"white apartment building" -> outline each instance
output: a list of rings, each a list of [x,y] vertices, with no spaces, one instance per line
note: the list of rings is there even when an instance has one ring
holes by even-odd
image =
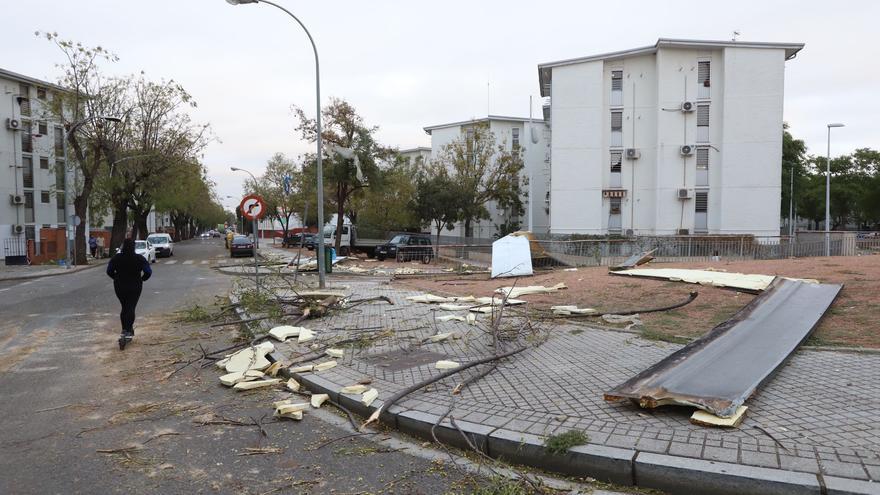
[[[21,239],[33,240],[39,248],[41,229],[66,228],[65,215],[66,203],[64,193],[66,170],[64,162],[64,131],[60,124],[47,120],[44,106],[60,88],[53,84],[6,70],[0,69],[0,148],[0,248],[5,249],[7,245]],[[58,250],[63,254],[66,250],[62,245]]]
[[[495,138],[497,145],[510,149],[517,146],[522,150],[524,166],[523,174],[528,180],[528,197],[524,198],[525,216],[518,219],[523,229],[543,234],[548,233],[550,226],[548,194],[550,181],[549,149],[550,143],[549,129],[544,120],[525,118],[490,115],[488,117],[425,127],[424,131],[431,136],[431,158],[436,159],[446,145],[473,132],[474,126],[487,126]],[[487,207],[491,218],[473,223],[473,238],[491,238],[498,234],[497,225],[501,225],[504,221],[503,213],[491,202]],[[443,230],[440,235],[465,236],[463,221],[453,231]]]
[[[545,119],[552,128],[552,145],[550,231],[554,234],[624,234],[647,235],[726,234],[779,235],[784,72],[785,62],[795,57],[804,44],[660,39],[652,46],[538,65],[541,95],[545,97]]]
[[[430,161],[432,149],[429,147],[417,147],[409,149],[399,150],[398,153],[406,162],[412,165],[418,164],[420,163],[425,164]]]

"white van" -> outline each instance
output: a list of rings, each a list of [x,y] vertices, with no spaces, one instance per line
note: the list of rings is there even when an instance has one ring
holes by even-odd
[[[173,244],[171,236],[166,233],[153,233],[148,236],[146,240],[154,247],[157,256],[173,256]]]

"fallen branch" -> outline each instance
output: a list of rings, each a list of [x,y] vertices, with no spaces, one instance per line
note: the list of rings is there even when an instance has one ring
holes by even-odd
[[[436,376],[422,381],[405,388],[394,394],[388,399],[378,408],[373,413],[366,422],[361,425],[360,430],[377,420],[383,411],[388,409],[398,401],[407,395],[431,384],[470,368],[483,364],[500,360],[517,354],[527,349],[525,346],[502,354],[488,357],[469,362],[457,368],[448,370],[439,374]]]

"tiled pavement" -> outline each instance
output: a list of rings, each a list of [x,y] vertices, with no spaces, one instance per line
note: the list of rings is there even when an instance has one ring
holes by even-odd
[[[688,423],[692,409],[672,406],[653,410],[641,409],[629,403],[607,403],[602,393],[678,349],[677,345],[641,339],[635,335],[566,324],[552,326],[537,323],[550,338],[500,365],[497,370],[465,389],[458,397],[453,415],[458,420],[542,436],[579,428],[589,433],[590,444],[625,448],[644,452],[880,482],[880,430],[876,423],[876,413],[880,408],[880,355],[799,350],[771,381],[747,402],[749,412],[740,429],[726,430],[701,427]],[[373,278],[332,282],[347,287],[355,297],[387,295],[396,305],[367,304],[309,323],[322,340],[348,336],[360,329],[391,328],[395,334],[364,349],[348,348],[339,366],[317,375],[341,387],[370,376],[382,399],[403,387],[440,372],[433,367],[436,356],[428,356],[418,365],[419,354],[428,351],[462,362],[493,354],[484,328],[490,316],[481,315],[478,327],[459,322],[432,323],[436,306],[408,303],[404,297],[418,293],[394,288]],[[471,373],[479,373],[479,366],[410,396],[398,404],[402,408],[441,416],[449,405],[451,388]],[[437,344],[421,342],[438,331],[458,331],[464,338]],[[404,351],[416,366],[400,366],[379,356],[390,351]],[[283,355],[294,356],[305,350],[293,342],[276,346]]]

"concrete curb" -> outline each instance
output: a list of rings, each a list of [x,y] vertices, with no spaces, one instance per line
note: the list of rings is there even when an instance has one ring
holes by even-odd
[[[626,486],[658,489],[673,495],[703,493],[738,495],[746,493],[756,495],[816,494],[821,495],[880,495],[880,483],[808,473],[712,461],[645,452],[637,450],[589,444],[573,447],[564,455],[551,454],[544,448],[544,437],[532,434],[456,419],[457,429],[446,419],[434,429],[438,439],[445,444],[464,449],[470,448],[462,433],[484,454],[500,460],[576,477],[590,477],[600,481]],[[369,408],[362,403],[359,395],[340,394],[341,385],[314,373],[289,374],[313,393],[323,393],[353,413],[366,417],[384,404],[380,397]],[[382,422],[412,436],[433,441],[431,431],[440,416],[394,405],[379,417]],[[272,326],[265,320],[258,324],[267,330]],[[238,315],[247,319],[246,313],[237,307]],[[277,353],[272,353],[275,360],[284,359]],[[231,300],[236,300],[235,295],[230,295]]]
[[[0,276],[0,282],[33,279],[67,275],[82,272],[100,266],[104,266],[109,262],[109,258],[105,258],[81,268],[74,268],[51,273],[38,273],[28,274],[6,277]]]

